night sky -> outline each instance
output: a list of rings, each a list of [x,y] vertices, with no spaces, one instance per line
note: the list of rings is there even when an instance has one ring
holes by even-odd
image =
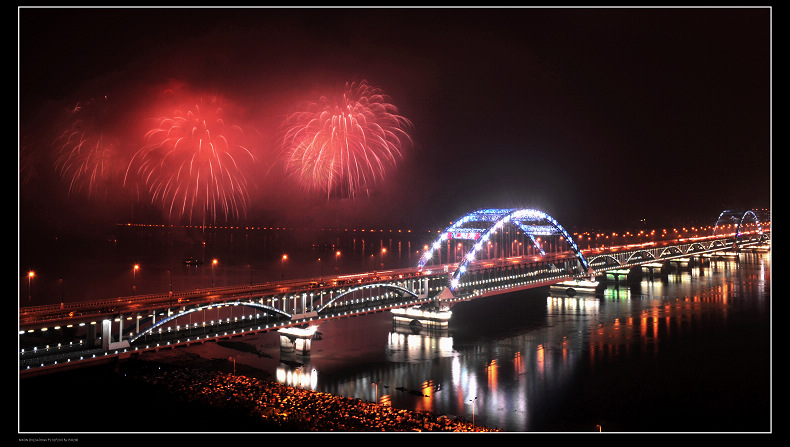
[[[33,222],[76,225],[83,220],[129,221],[128,198],[111,190],[97,203],[69,193],[52,168],[52,143],[62,112],[82,101],[105,96],[113,101],[113,129],[142,134],[138,116],[155,89],[174,84],[215,91],[232,100],[244,125],[256,137],[254,147],[258,162],[249,176],[250,202],[245,222],[265,225],[297,223],[320,226],[356,222],[385,226],[441,228],[468,211],[483,207],[538,207],[568,228],[626,228],[643,219],[658,224],[681,218],[713,224],[720,210],[771,207],[771,8],[450,8],[142,9],[20,8],[19,13],[19,128],[20,150],[19,209],[21,226]],[[383,90],[400,114],[412,122],[412,144],[403,159],[369,195],[352,200],[307,196],[285,178],[275,154],[279,126],[298,101],[312,100],[363,79]],[[136,219],[145,216],[138,206]]]

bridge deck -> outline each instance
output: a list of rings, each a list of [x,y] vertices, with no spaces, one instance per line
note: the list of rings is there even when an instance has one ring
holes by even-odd
[[[448,289],[448,274],[457,264],[443,265],[433,269],[406,269],[358,275],[352,285],[330,280],[322,284],[307,280],[192,291],[183,293],[115,298],[88,302],[20,309],[20,369],[25,371],[116,355],[121,356],[150,349],[157,349],[307,324],[328,320],[422,304],[438,298],[450,302],[474,299],[531,288],[547,286],[571,279],[589,278],[592,273],[570,269],[568,261],[575,255],[563,253],[550,260],[521,257],[483,261],[469,264],[466,280],[452,294]],[[617,269],[734,250],[733,241],[719,238],[685,241],[674,244],[633,246],[588,252],[588,258],[594,275]],[[751,241],[738,247],[759,246],[762,241]],[[101,347],[97,341],[105,335]]]

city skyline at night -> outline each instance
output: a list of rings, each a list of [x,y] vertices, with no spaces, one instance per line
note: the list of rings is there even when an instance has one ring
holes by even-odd
[[[481,207],[526,207],[544,210],[568,227],[583,225],[607,227],[679,217],[714,220],[723,209],[770,208],[771,195],[771,9],[767,8],[19,8],[19,212],[22,222],[54,221],[75,225],[85,221],[198,219],[210,202],[210,218],[266,224],[390,223],[397,226],[444,227],[453,218]],[[352,159],[368,169],[367,178],[332,173],[351,158],[336,151],[336,161],[291,151],[290,158],[322,168],[300,173],[327,185],[345,178],[354,194],[330,195],[317,184],[307,189],[286,168],[283,146],[286,120],[305,104],[338,99],[346,86],[364,82],[381,92],[387,115],[368,113],[367,125],[396,116],[403,125],[384,132],[398,143],[362,154],[380,159]],[[207,121],[179,100],[223,100]],[[165,137],[194,117],[191,145]],[[132,183],[130,172],[150,180]],[[195,153],[174,154],[185,147]],[[198,151],[210,144],[214,152]]]

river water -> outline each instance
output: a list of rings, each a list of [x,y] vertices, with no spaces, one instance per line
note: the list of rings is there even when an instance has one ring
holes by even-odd
[[[235,339],[233,343],[212,343],[159,353],[160,360],[178,362],[197,356],[265,373],[275,380],[295,386],[411,409],[464,417],[478,424],[513,432],[771,432],[772,428],[771,329],[771,254],[743,254],[735,258],[713,259],[709,265],[628,284],[608,284],[603,293],[570,297],[542,288],[479,299],[454,305],[449,329],[441,332],[412,330],[395,326],[388,312],[325,322],[320,325],[321,339],[313,341],[310,356],[280,352],[278,334],[266,333]],[[126,245],[123,235],[92,251],[87,264],[109,271],[89,277],[106,279],[79,281],[72,264],[64,265],[56,280],[30,287],[20,281],[20,303],[70,300],[94,294],[148,293],[200,283],[217,285],[274,279],[297,274],[301,277],[349,272],[362,268],[393,268],[417,263],[416,250],[433,237],[428,234],[355,233],[354,237],[324,231],[285,238],[273,234],[264,250],[260,242],[225,234],[206,244],[183,233],[179,242],[163,243],[158,233],[136,238],[138,243]],[[20,427],[37,431],[57,426],[58,411],[33,411],[31,401],[56,393],[66,399],[63,381],[76,375],[57,375],[21,381],[22,397],[20,407]],[[209,257],[215,248],[223,268],[187,269],[179,263],[185,256]],[[141,262],[141,269],[132,273],[127,267],[130,262]],[[280,253],[290,250],[289,261],[281,262]],[[40,272],[55,271],[58,264],[50,264]],[[82,399],[102,398],[81,393]],[[113,261],[101,262],[104,256],[111,256]],[[219,431],[235,431],[226,425]]]

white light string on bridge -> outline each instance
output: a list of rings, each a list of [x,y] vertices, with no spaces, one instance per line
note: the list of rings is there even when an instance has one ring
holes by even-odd
[[[735,235],[736,239],[742,235],[742,229],[745,223],[748,224],[747,218],[753,219],[752,223],[757,225],[758,233],[762,235],[763,231],[761,220],[757,215],[754,210],[725,210],[718,217],[714,226],[714,236],[718,230],[728,224],[731,225],[735,225],[735,231],[731,232]]]
[[[474,241],[475,243],[462,259],[458,266],[451,276],[451,288],[457,288],[463,275],[467,270],[468,264],[476,259],[477,255],[483,248],[483,244],[507,224],[512,223],[522,230],[526,234],[544,257],[545,252],[535,240],[534,236],[550,235],[561,235],[574,253],[584,271],[589,270],[589,265],[581,251],[570,235],[554,218],[540,210],[511,208],[507,209],[482,209],[469,213],[454,222],[442,232],[439,237],[423,255],[417,267],[422,268],[433,258],[435,252],[439,250],[443,242],[453,239]],[[486,223],[483,227],[478,226],[468,227],[469,223]]]
[[[141,337],[153,332],[157,328],[165,326],[170,322],[178,319],[188,314],[204,310],[215,308],[231,306],[243,306],[260,309],[277,314],[282,315],[289,319],[292,315],[268,305],[257,303],[250,301],[235,301],[233,302],[226,302],[219,304],[212,304],[186,309],[182,312],[175,313],[157,322],[150,327],[136,334],[134,334],[129,338],[129,342],[132,343]]]

